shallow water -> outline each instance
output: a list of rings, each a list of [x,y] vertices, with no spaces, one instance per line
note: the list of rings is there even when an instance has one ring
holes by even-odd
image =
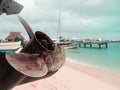
[[[104,69],[108,71],[113,72],[118,74],[119,73],[120,75],[120,43],[109,43],[108,46],[108,48],[105,48],[105,46],[101,46],[103,47],[99,49],[97,45],[95,45],[91,48],[89,48],[89,46],[85,48],[82,46],[83,47],[78,47],[74,49],[69,49],[65,50],[66,54],[66,58],[67,57],[80,62],[82,63],[91,65],[96,66],[100,68]]]

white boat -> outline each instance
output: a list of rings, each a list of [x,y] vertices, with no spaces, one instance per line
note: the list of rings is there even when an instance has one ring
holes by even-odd
[[[4,52],[15,51],[21,47],[21,41],[11,42],[13,41],[3,41],[5,42],[0,42],[0,52]]]
[[[67,45],[63,45],[64,49],[72,49],[77,47],[79,45],[77,44],[71,44],[73,43]]]
[[[78,47],[78,43],[75,41],[67,39],[58,39],[60,40],[55,42],[55,43],[60,45],[63,46],[64,49],[72,49]]]

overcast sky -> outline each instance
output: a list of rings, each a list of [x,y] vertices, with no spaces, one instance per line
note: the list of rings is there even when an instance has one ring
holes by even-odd
[[[76,37],[80,39],[85,38],[100,38],[107,39],[120,40],[120,0],[15,0],[17,1],[23,5],[24,7],[20,14],[19,15],[23,17],[29,24],[32,28],[34,32],[39,30],[42,31],[47,34],[52,38],[57,38],[58,25],[59,19],[59,11],[61,11],[61,17],[60,34],[64,36]],[[6,37],[9,33],[10,32],[15,31],[19,31],[26,37],[27,37],[27,33],[25,31],[23,27],[19,21],[16,15],[10,15],[2,14],[0,17],[0,37],[2,38]]]

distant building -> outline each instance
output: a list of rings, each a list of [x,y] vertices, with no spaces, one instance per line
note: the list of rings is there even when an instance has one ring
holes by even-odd
[[[10,34],[4,39],[8,41],[13,41],[17,38],[21,39],[23,41],[25,39],[21,34],[20,32],[10,32]]]

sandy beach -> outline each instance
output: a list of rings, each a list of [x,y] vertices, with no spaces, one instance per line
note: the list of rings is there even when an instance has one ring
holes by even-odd
[[[50,77],[41,80],[37,80],[26,84],[19,85],[12,89],[13,90],[120,90],[120,75],[118,75],[102,70],[95,67],[87,66],[89,65],[84,65],[74,61],[72,61],[67,58],[67,59],[63,67],[56,73]]]

